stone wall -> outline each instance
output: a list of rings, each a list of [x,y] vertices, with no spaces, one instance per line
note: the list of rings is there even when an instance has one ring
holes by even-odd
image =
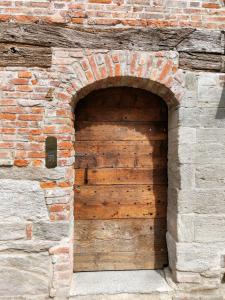
[[[0,225],[0,299],[11,299],[16,296],[22,296],[28,299],[66,299],[69,292],[72,273],[73,239],[74,127],[74,109],[76,102],[93,90],[111,86],[129,86],[143,88],[161,96],[169,106],[169,151],[168,232],[167,237],[170,269],[175,286],[175,299],[190,299],[190,294],[198,300],[212,295],[211,299],[221,299],[225,268],[225,233],[224,229],[225,217],[224,188],[225,174],[224,161],[225,137],[225,74],[185,71],[178,68],[179,53],[171,51],[156,52],[130,51],[90,50],[53,48],[53,64],[49,69],[17,67],[1,68],[0,99],[1,110],[0,147],[0,188],[1,192]],[[46,169],[45,164],[45,140],[47,136],[56,136],[58,143],[58,163],[56,169]]]
[[[28,0],[24,1],[18,0],[2,0],[0,4],[0,21],[9,21],[25,23],[47,23],[59,25],[68,25],[72,26],[76,25],[89,26],[139,26],[144,27],[149,26],[153,27],[157,26],[161,27],[166,26],[178,26],[214,29],[224,29],[224,23],[225,5],[224,0],[195,0],[191,1],[181,0],[89,0],[59,0],[55,1],[47,0]]]

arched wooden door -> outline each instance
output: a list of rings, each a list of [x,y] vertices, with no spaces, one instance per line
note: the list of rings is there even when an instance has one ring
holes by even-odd
[[[167,183],[167,106],[159,97],[143,90],[125,87],[104,89],[93,92],[78,103],[75,114],[76,138],[75,146],[76,156],[75,166],[76,170],[75,201],[74,267],[74,271],[119,270],[138,269],[154,269],[161,268],[167,264],[166,231]]]

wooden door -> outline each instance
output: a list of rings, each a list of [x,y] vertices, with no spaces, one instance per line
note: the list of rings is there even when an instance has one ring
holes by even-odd
[[[76,134],[76,160],[75,165],[76,171],[75,200],[74,271],[118,270],[139,269],[154,269],[161,268],[167,264],[166,231],[167,181],[167,108],[164,102],[158,97],[148,92],[138,89],[121,87],[123,88],[110,88],[93,92],[78,103],[75,114]]]

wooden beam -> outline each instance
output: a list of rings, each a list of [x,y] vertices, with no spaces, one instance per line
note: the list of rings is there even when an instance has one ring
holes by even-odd
[[[225,68],[224,64],[225,60],[225,56],[217,54],[201,53],[188,53],[182,52],[180,53],[179,54],[179,64],[180,68],[194,70],[214,71],[215,72],[225,72]]]
[[[223,34],[221,31],[203,30],[198,30],[191,28],[146,28],[138,29],[128,28],[124,29],[120,28],[112,28],[108,29],[98,28],[84,28],[78,27],[72,28],[68,28],[50,25],[30,24],[0,23],[0,43],[16,43],[47,47],[83,48],[98,49],[131,50],[151,51],[170,50],[201,52],[218,53],[224,53],[224,47]]]
[[[174,49],[184,38],[189,36],[195,29],[189,28],[158,28],[136,29],[129,28],[125,29],[119,28],[102,29],[84,28],[79,27],[73,28],[68,28],[50,25],[30,24],[0,23],[0,43],[16,43],[50,47],[79,48],[101,49],[130,50],[155,51],[162,50]]]
[[[50,48],[34,46],[27,45],[11,44],[0,44],[0,65],[1,67],[12,66],[19,66],[36,67],[40,67],[44,68],[49,67],[51,66],[52,56],[51,50]]]
[[[224,68],[222,63],[225,52],[224,32],[217,30],[204,30],[189,28],[125,28],[111,28],[107,29],[103,28],[85,28],[81,27],[69,28],[50,25],[30,24],[0,23],[0,66],[28,66],[49,67],[51,64],[51,47],[103,49],[145,51],[153,51],[172,50],[180,52],[180,67],[189,69],[217,71],[223,72]]]

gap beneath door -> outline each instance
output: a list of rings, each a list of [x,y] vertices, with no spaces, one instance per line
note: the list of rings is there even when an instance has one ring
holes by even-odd
[[[82,272],[74,273],[73,280],[71,288],[70,299],[132,299],[171,299],[169,296],[172,291],[171,287],[167,283],[163,276],[163,272],[158,270],[135,270],[133,271],[110,271],[88,272]],[[142,295],[148,297],[152,294],[154,298],[145,298],[140,297]],[[166,297],[161,298],[160,294],[161,295]],[[122,298],[118,295],[121,294]]]

